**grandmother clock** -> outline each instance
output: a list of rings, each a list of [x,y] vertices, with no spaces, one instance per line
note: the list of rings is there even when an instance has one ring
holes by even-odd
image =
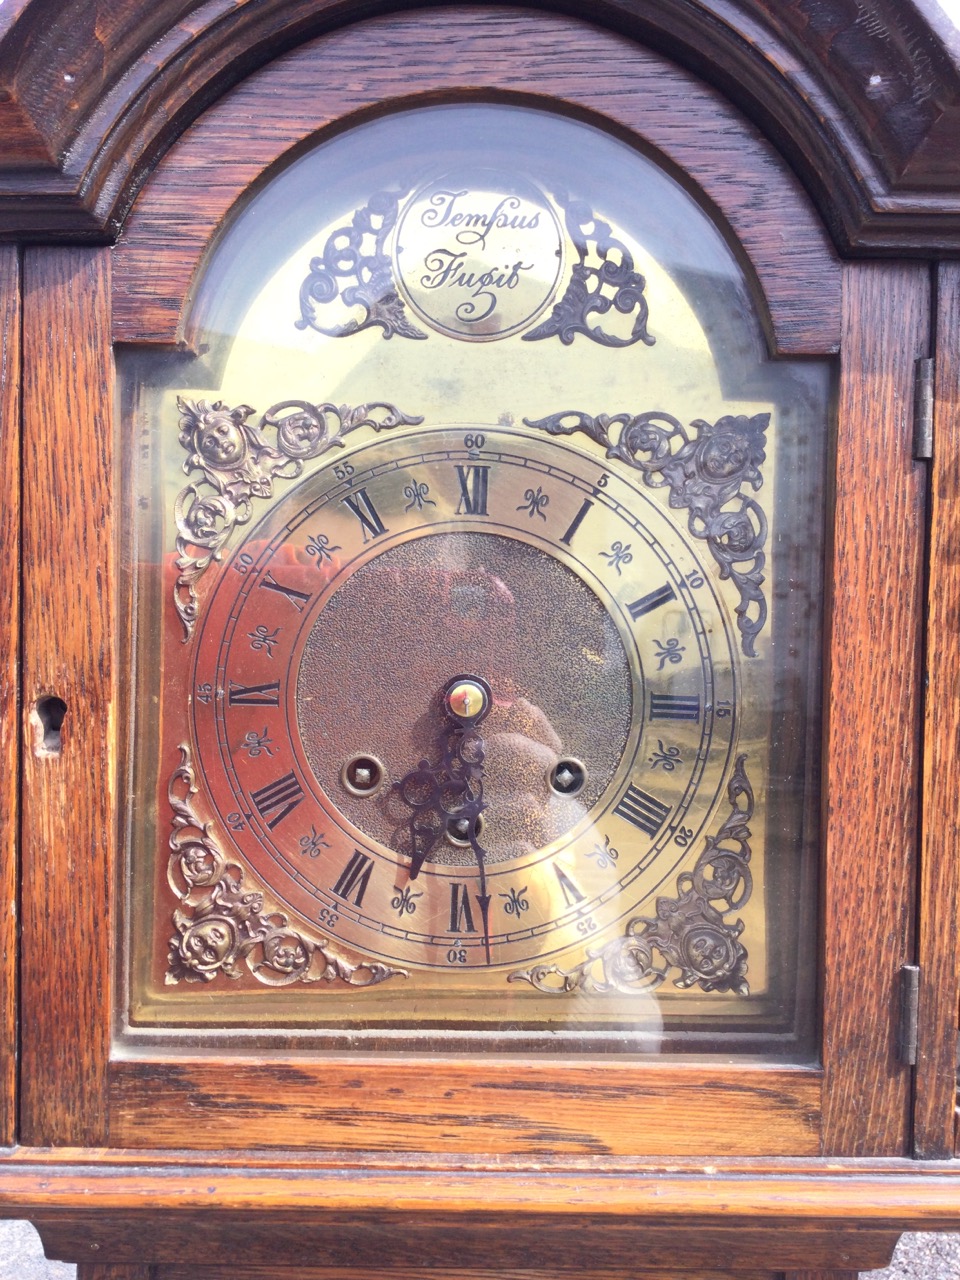
[[[79,1262],[84,1280],[397,1277],[844,1276],[885,1264],[900,1230],[956,1228],[960,1202],[953,1143],[958,995],[955,727],[957,585],[953,573],[960,193],[951,124],[960,96],[957,38],[933,6],[874,4],[865,23],[832,4],[609,4],[590,14],[477,4],[396,11],[382,5],[84,6],[29,0],[5,14],[0,182],[4,535],[9,548],[5,593],[5,895],[4,1032],[0,1207],[37,1223],[49,1255]]]

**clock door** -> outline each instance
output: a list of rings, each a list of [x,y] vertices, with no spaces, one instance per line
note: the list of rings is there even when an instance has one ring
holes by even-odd
[[[84,529],[56,542],[57,569],[80,583],[102,634],[100,746],[31,762],[31,785],[82,790],[94,809],[45,819],[34,838],[60,849],[70,822],[98,822],[100,955],[87,967],[113,1008],[111,1029],[72,1072],[78,1107],[67,1125],[46,1100],[47,1026],[26,1031],[29,1140],[220,1148],[225,1106],[246,1117],[227,1145],[486,1153],[741,1154],[896,1153],[904,1149],[908,1074],[895,1060],[889,1007],[904,954],[912,875],[876,849],[908,846],[916,707],[909,682],[917,568],[907,534],[920,500],[896,412],[924,334],[920,272],[840,266],[800,187],[772,150],[714,93],[667,62],[578,22],[544,20],[583,70],[545,73],[508,12],[480,17],[491,48],[443,72],[423,52],[423,35],[461,41],[466,18],[447,13],[363,23],[309,45],[253,75],[200,117],[148,179],[116,250],[77,251],[72,274],[38,249],[27,264],[84,334],[84,359],[103,374],[94,462],[54,441],[85,420],[56,369],[27,391],[37,474],[64,468],[56,499]],[[838,1108],[847,1079],[885,1122],[853,1132],[820,1105],[825,1081]],[[387,39],[426,99],[403,97],[363,54],[370,38]],[[28,900],[51,919],[60,885],[35,875]],[[53,980],[38,951],[24,965],[32,1000]],[[81,311],[103,297],[113,329],[83,329]],[[346,88],[302,94],[333,60]],[[467,103],[452,94],[467,73],[483,90]],[[537,102],[503,99],[535,76]]]

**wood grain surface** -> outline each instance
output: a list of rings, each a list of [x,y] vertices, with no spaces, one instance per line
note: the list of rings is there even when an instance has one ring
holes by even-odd
[[[944,1159],[954,1154],[954,1114],[957,1092],[956,1039],[960,985],[960,860],[956,850],[960,823],[960,572],[960,263],[942,264],[938,273],[936,307],[936,402],[930,500],[929,577],[926,605],[927,626],[925,736],[919,942],[920,988],[914,1146],[918,1156]]]
[[[648,1271],[641,1258],[638,1264],[626,1257],[619,1271],[594,1271],[587,1267],[577,1273],[585,1280],[601,1277],[605,1280],[662,1280],[671,1280],[672,1275],[682,1275],[682,1280],[782,1280],[782,1272],[766,1271],[742,1271],[732,1272],[720,1267],[697,1267],[693,1270],[677,1271],[671,1267]],[[282,1267],[243,1266],[243,1280],[370,1280],[370,1271],[357,1267],[302,1266],[292,1270]],[[237,1274],[236,1266],[216,1266],[200,1268],[174,1263],[158,1263],[150,1280],[234,1280]],[[458,1268],[449,1267],[430,1272],[430,1280],[496,1280],[504,1274],[478,1264],[474,1267]],[[518,1271],[516,1260],[508,1275],[520,1277],[524,1280],[554,1280],[563,1272],[538,1270],[528,1267]],[[390,1280],[421,1280],[425,1270],[412,1261],[407,1267],[390,1267]]]
[[[642,1280],[671,1280],[672,1275],[684,1280],[857,1280],[857,1272],[772,1272],[768,1270],[732,1273],[714,1268],[668,1272],[661,1268],[651,1271],[626,1266],[618,1272],[581,1271],[582,1280],[626,1280],[629,1276]],[[152,1267],[80,1263],[76,1280],[236,1280],[237,1266],[159,1265]],[[243,1280],[370,1280],[371,1272],[367,1270],[307,1267],[243,1266]],[[476,1269],[471,1271],[447,1270],[433,1273],[432,1280],[492,1280],[499,1274],[488,1269]],[[412,1265],[404,1270],[391,1269],[390,1280],[420,1280],[424,1273],[419,1267]],[[556,1272],[523,1270],[524,1280],[553,1280]],[[521,1275],[514,1267],[512,1274]]]
[[[909,1137],[911,1073],[897,1058],[899,969],[912,960],[918,810],[925,468],[911,458],[915,359],[927,352],[929,291],[925,269],[862,263],[844,268],[844,337],[836,445],[833,548],[835,568],[827,633],[826,688],[824,911],[824,1153],[854,1155],[904,1154]]]
[[[588,1062],[442,1060],[414,1062],[378,1056],[374,1059],[269,1060],[117,1061],[111,1064],[110,1143],[119,1146],[182,1147],[185,1115],[189,1115],[189,1141],[196,1149],[224,1147],[224,1116],[230,1117],[230,1145],[355,1150],[447,1152],[716,1155],[811,1154],[819,1151],[820,1074],[816,1071],[715,1064]]]
[[[516,1215],[541,1214],[551,1219],[625,1217],[657,1223],[686,1219],[728,1218],[730,1227],[752,1219],[758,1224],[834,1230],[856,1219],[859,1229],[881,1232],[955,1229],[960,1219],[960,1162],[920,1161],[905,1158],[735,1159],[711,1163],[691,1158],[649,1160],[485,1157],[484,1161],[414,1157],[399,1152],[378,1160],[363,1153],[226,1151],[206,1153],[147,1149],[116,1151],[100,1148],[20,1149],[0,1154],[0,1217],[48,1218],[55,1214],[77,1217],[88,1210],[108,1218],[157,1210],[157,1214],[249,1214],[268,1209],[304,1216],[322,1213],[356,1221],[377,1212],[455,1214],[466,1207],[493,1216],[510,1208]]]
[[[290,1266],[322,1269],[330,1280],[360,1280],[364,1267],[381,1276],[397,1269],[402,1280],[413,1257],[424,1274],[462,1272],[455,1280],[475,1280],[478,1257],[490,1280],[497,1267],[518,1279],[526,1272],[620,1276],[627,1258],[633,1270],[660,1267],[672,1274],[680,1256],[686,1269],[717,1267],[732,1271],[871,1269],[887,1264],[901,1229],[950,1229],[960,1215],[960,1164],[903,1160],[740,1160],[713,1167],[696,1160],[622,1162],[617,1160],[541,1161],[494,1160],[468,1171],[455,1162],[382,1157],[379,1169],[361,1157],[292,1153],[267,1156],[239,1151],[187,1162],[183,1153],[81,1150],[0,1155],[0,1216],[27,1216],[36,1223],[50,1257],[196,1266],[199,1259],[227,1263],[242,1252],[244,1269]]]
[[[865,6],[827,0],[593,0],[588,9],[592,21],[662,49],[730,94],[789,153],[845,247],[869,251],[918,252],[960,244],[960,210],[955,135],[960,106],[960,69],[949,19],[932,0],[870,0]],[[145,173],[183,127],[225,88],[298,41],[372,12],[371,0],[144,0],[119,5],[108,0],[7,0],[0,17],[0,234],[54,237],[114,235]],[[550,8],[583,13],[582,0],[551,0]]]
[[[109,345],[109,250],[27,250],[24,267],[24,488],[23,681],[28,749],[23,758],[22,995],[22,1137],[28,1143],[101,1141],[105,1130],[106,1064],[110,1036],[116,841],[116,647],[118,626],[114,608],[115,574],[113,368]],[[59,754],[42,751],[30,716],[38,699],[54,694],[67,704]]]
[[[0,484],[4,496],[0,508],[0,561],[6,568],[0,579],[0,804],[0,1145],[12,1145],[16,1140],[17,1014],[17,940],[19,889],[18,845],[19,736],[19,583],[20,497],[20,323],[21,313],[19,253],[14,247],[0,247]]]
[[[78,1265],[77,1280],[158,1280],[155,1268],[145,1265],[99,1264],[82,1262]],[[193,1267],[193,1280],[204,1280],[205,1268]],[[230,1273],[233,1278],[237,1275],[237,1268],[233,1267]]]
[[[511,99],[551,110],[580,114],[616,131],[630,130],[670,168],[675,165],[727,222],[749,274],[755,274],[767,303],[771,343],[782,353],[807,354],[835,350],[839,336],[840,274],[828,237],[794,175],[754,127],[713,90],[672,63],[622,37],[575,20],[512,8],[471,7],[400,13],[346,28],[291,53],[251,76],[201,117],[157,168],[136,202],[116,252],[114,274],[114,335],[119,341],[175,343],[184,337],[184,302],[208,244],[233,206],[272,165],[299,153],[305,140],[354,118],[443,101]]]
[[[828,1272],[804,1270],[797,1272],[791,1272],[784,1275],[783,1280],[858,1280],[859,1272],[851,1270],[835,1271]]]
[[[644,1268],[626,1267],[620,1271],[608,1272],[587,1269],[577,1273],[585,1280],[626,1280],[629,1276],[641,1280],[722,1280],[858,1280],[859,1273],[854,1271],[806,1271],[801,1272],[741,1271],[734,1273],[714,1268],[678,1271],[659,1267],[653,1272]],[[160,1264],[153,1266],[100,1265],[80,1262],[76,1280],[236,1280],[237,1268],[233,1265],[199,1267],[194,1265]],[[313,1266],[288,1267],[243,1265],[243,1280],[370,1280],[370,1270],[325,1268]],[[432,1280],[493,1280],[502,1273],[488,1269],[466,1270],[442,1270],[431,1273]],[[390,1280],[419,1280],[425,1274],[421,1268],[413,1265],[405,1269],[391,1268]],[[515,1265],[510,1274],[528,1280],[554,1280],[557,1271],[518,1270]]]
[[[383,1211],[361,1223],[316,1213],[309,1217],[274,1211],[246,1217],[196,1212],[191,1215],[152,1214],[148,1219],[88,1213],[75,1218],[33,1218],[48,1256],[68,1261],[93,1257],[114,1263],[188,1264],[197,1259],[230,1261],[242,1257],[242,1268],[281,1271],[283,1267],[315,1268],[319,1259],[327,1273],[353,1272],[353,1280],[366,1276],[391,1277],[395,1267],[407,1272],[414,1257],[423,1276],[460,1280],[458,1262],[466,1259],[469,1280],[472,1260],[481,1260],[488,1279],[526,1280],[527,1272],[565,1277],[596,1276],[609,1280],[622,1276],[625,1258],[637,1263],[635,1274],[654,1272],[657,1280],[716,1267],[718,1259],[729,1274],[804,1269],[829,1272],[839,1264],[869,1271],[888,1263],[898,1233],[792,1228],[783,1223],[721,1225],[716,1219],[690,1218],[657,1224],[633,1217],[595,1219],[576,1217],[563,1222],[519,1213],[511,1225],[505,1213],[494,1219],[465,1209],[452,1218]],[[194,1274],[202,1280],[202,1263]]]

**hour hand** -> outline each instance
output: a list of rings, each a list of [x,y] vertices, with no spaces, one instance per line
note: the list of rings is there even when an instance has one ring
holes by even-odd
[[[401,799],[412,810],[409,820],[410,844],[410,854],[409,879],[416,879],[425,861],[443,833],[443,827],[440,814],[441,793],[437,771],[428,760],[421,760],[419,766],[404,776],[397,784]]]

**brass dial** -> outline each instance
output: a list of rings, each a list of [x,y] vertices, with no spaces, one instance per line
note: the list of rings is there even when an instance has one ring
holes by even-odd
[[[737,742],[737,644],[729,617],[691,542],[642,486],[580,450],[518,429],[448,427],[378,438],[326,465],[281,498],[232,556],[205,608],[193,672],[194,690],[213,688],[216,696],[191,702],[194,744],[206,791],[239,855],[283,907],[358,952],[416,969],[510,968],[556,956],[638,912],[675,873],[723,797]],[[417,768],[438,770],[450,682],[472,678],[490,690],[482,728],[482,861],[470,841],[445,828],[422,858],[411,833],[411,806],[400,785]]]

